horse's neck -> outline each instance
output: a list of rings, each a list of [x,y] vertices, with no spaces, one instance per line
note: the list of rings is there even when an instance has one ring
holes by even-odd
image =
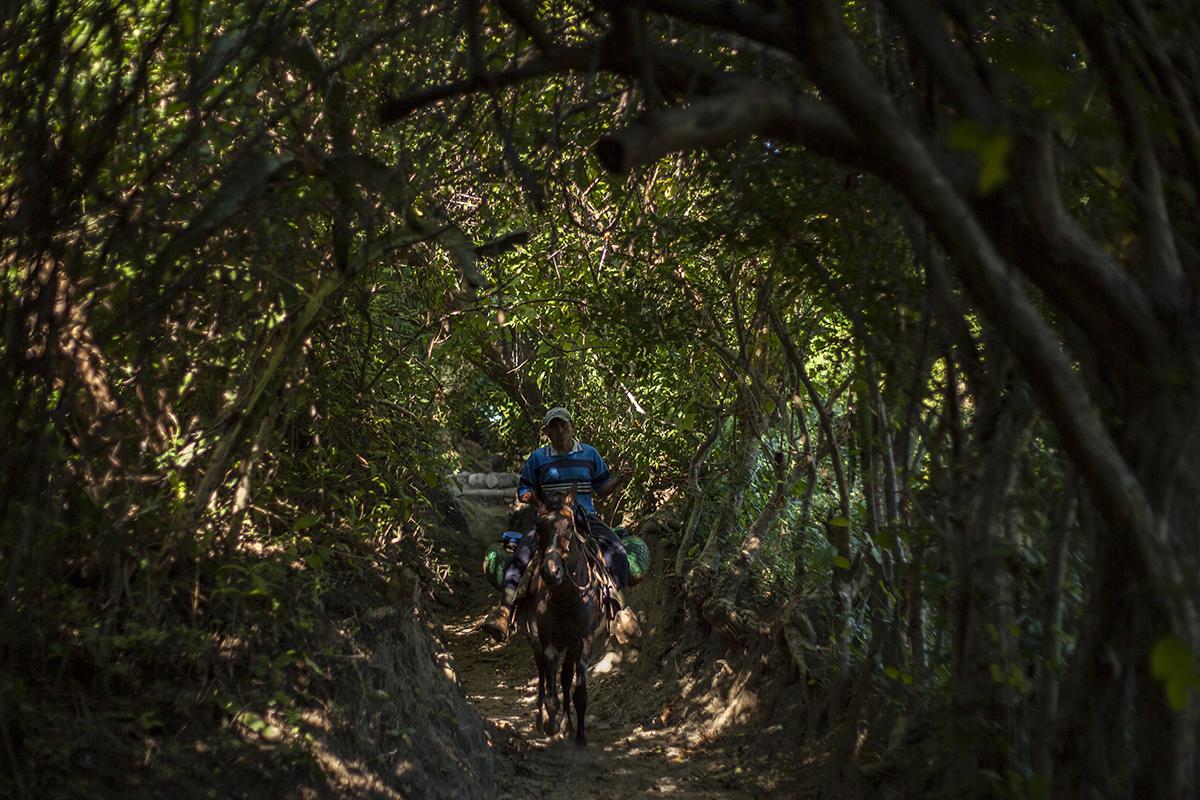
[[[567,607],[573,608],[581,604],[582,600],[581,594],[576,586],[569,581],[564,581],[556,586],[548,586],[549,602],[551,606],[562,608]]]

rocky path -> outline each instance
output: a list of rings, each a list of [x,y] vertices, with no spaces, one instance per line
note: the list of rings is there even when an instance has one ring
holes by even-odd
[[[744,782],[738,752],[706,746],[704,737],[664,724],[653,724],[658,698],[650,698],[654,685],[646,686],[646,697],[629,696],[635,682],[618,680],[637,652],[606,651],[593,667],[588,718],[589,747],[579,750],[570,739],[549,739],[534,729],[536,674],[529,645],[518,636],[499,646],[478,629],[497,597],[476,567],[466,598],[457,616],[446,615],[445,630],[460,682],[480,714],[495,725],[494,746],[508,756],[500,798],[536,798],[550,795],[584,798],[628,798],[654,796],[677,798],[733,798],[758,793]],[[480,485],[468,488],[462,498],[477,551],[462,559],[467,568],[507,524],[510,509],[499,486]]]

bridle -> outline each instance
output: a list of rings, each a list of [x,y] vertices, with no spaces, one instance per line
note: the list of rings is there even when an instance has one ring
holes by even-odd
[[[584,535],[579,528],[579,521],[574,510],[569,503],[564,503],[554,512],[566,518],[571,528],[571,534],[568,540],[566,553],[561,552],[558,545],[560,537],[558,531],[554,531],[554,544],[547,546],[543,552],[543,562],[546,557],[546,551],[553,550],[558,557],[562,564],[562,570],[566,578],[577,591],[581,593],[592,581],[592,571],[593,567],[586,551],[588,543]],[[576,581],[572,570],[569,566],[572,545],[576,540],[583,549],[582,554],[586,575],[583,585]]]
[[[615,591],[615,586],[605,572],[603,556],[594,542],[579,525],[580,518],[572,504],[563,502],[550,509],[542,506],[548,513],[545,517],[539,512],[537,532],[540,539],[544,532],[554,538],[548,538],[544,549],[539,549],[540,571],[545,569],[552,554],[558,562],[559,568],[582,602],[589,593],[594,592],[606,624],[611,622],[611,614],[605,614],[606,592]],[[577,542],[579,549],[576,553],[576,565],[574,569],[569,566],[571,551]],[[578,559],[582,559],[582,582],[575,577],[575,572],[578,567]],[[546,576],[551,587],[562,586],[562,577],[553,580]],[[570,525],[570,534],[564,537],[559,527],[564,524]],[[557,514],[559,519],[551,522],[547,519],[550,514]],[[566,553],[562,552],[559,545],[566,539]],[[548,525],[543,525],[543,520],[547,520]]]

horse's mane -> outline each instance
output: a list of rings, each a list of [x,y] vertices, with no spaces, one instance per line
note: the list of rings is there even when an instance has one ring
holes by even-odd
[[[559,512],[568,506],[566,499],[568,495],[558,492],[551,492],[543,497],[543,504],[546,509],[555,512]]]
[[[567,501],[567,494],[555,492],[548,494],[541,498],[541,508],[537,517],[536,526],[539,533],[545,530],[554,523],[554,517],[567,513],[573,516],[575,512]]]
[[[567,500],[568,494],[560,492],[551,492],[541,496],[541,506],[544,511],[551,513],[561,513],[565,510],[570,510]]]

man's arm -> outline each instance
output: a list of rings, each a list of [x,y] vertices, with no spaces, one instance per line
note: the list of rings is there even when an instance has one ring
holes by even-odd
[[[627,483],[632,474],[627,471],[619,471],[615,474],[612,474],[606,482],[599,486],[593,488],[593,495],[599,499],[603,499],[609,496],[622,486]]]
[[[521,473],[516,493],[518,502],[528,503],[533,499],[536,489],[534,482],[533,453],[526,460]]]
[[[596,463],[595,468],[595,477],[592,484],[592,494],[597,499],[603,499],[609,496],[629,480],[630,474],[626,471],[619,471],[615,474],[611,473],[602,456],[596,451],[594,456]]]

